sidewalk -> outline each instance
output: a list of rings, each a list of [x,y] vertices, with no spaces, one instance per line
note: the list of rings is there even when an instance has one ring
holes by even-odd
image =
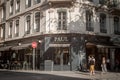
[[[85,72],[73,71],[34,71],[30,70],[32,71],[28,70],[29,71],[21,70],[11,70],[9,71],[19,72],[23,72],[32,73],[45,74],[55,75],[60,76],[73,77],[86,79],[99,80],[120,80],[120,73],[108,72],[103,74],[102,75],[100,71],[96,71],[95,73],[96,74],[91,76],[90,77],[89,72]]]

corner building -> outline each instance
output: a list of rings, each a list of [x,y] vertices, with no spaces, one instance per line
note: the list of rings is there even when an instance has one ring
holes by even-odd
[[[96,70],[100,70],[101,69],[100,64],[101,66],[101,56],[105,56],[108,62],[107,66],[109,70],[114,70],[115,62],[116,60],[120,61],[120,25],[120,9],[119,0],[111,0],[106,4],[105,0],[1,0],[0,5],[0,16],[1,14],[0,23],[0,60],[1,64],[5,64],[10,63],[6,66],[8,67],[3,67],[1,68],[13,69],[17,69],[32,70],[34,65],[35,70],[47,70],[45,71],[51,70],[55,71],[56,70],[60,71],[63,70],[77,70],[81,67],[82,70],[87,70],[88,66],[88,56],[92,55],[95,57],[96,61]],[[31,45],[32,45],[32,41],[37,43],[37,47],[35,48],[35,52]]]

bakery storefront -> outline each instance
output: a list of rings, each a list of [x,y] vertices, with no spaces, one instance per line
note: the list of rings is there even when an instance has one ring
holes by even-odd
[[[45,51],[44,56],[45,66],[45,70],[77,70],[77,69],[80,65],[80,64],[82,65],[86,63],[85,50],[85,46],[84,41],[85,41],[83,36],[79,35],[79,36],[75,34],[76,35],[64,34],[56,35],[58,34],[54,35],[46,36],[45,39],[45,47],[44,51],[45,49],[44,53]]]

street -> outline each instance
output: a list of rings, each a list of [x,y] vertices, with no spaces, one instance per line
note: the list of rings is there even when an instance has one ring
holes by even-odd
[[[95,72],[97,73],[93,76],[91,76],[90,77],[89,72],[85,72],[71,71],[26,71],[22,70],[24,71],[20,70],[0,70],[0,80],[120,80],[119,75],[120,77],[120,73],[109,72],[104,74],[101,74],[101,72]]]
[[[0,71],[0,80],[87,80],[89,79],[84,79],[69,77],[59,76],[47,74],[44,74],[32,73],[18,72],[4,71]]]

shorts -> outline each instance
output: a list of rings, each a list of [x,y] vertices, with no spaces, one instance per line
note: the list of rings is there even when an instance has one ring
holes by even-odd
[[[94,71],[94,65],[90,65],[90,71]]]

